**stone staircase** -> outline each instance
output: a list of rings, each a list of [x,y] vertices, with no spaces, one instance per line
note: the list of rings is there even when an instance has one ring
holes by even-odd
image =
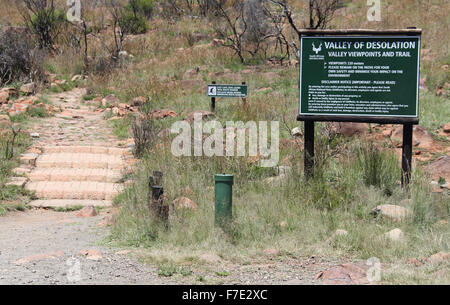
[[[110,206],[114,197],[123,189],[123,184],[119,183],[128,162],[132,157],[126,148],[91,146],[44,146],[41,154],[23,154],[21,160],[22,166],[16,170],[25,174],[28,178],[25,189],[33,191],[38,199],[30,203],[31,206],[43,208],[54,207],[87,206]]]

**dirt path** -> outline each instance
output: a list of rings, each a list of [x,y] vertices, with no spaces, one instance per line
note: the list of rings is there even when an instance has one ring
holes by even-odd
[[[111,210],[111,200],[120,190],[122,186],[118,181],[133,161],[129,150],[118,145],[120,141],[114,136],[99,111],[81,104],[84,89],[76,89],[70,92],[52,95],[50,99],[55,106],[60,106],[64,110],[53,117],[43,119],[31,127],[30,133],[36,133],[32,151],[22,157],[22,165],[16,171],[28,177],[24,188],[35,191],[39,199],[30,203],[33,209],[26,212],[15,212],[0,218],[0,284],[181,284],[315,284],[320,282],[313,278],[319,272],[338,263],[314,258],[307,258],[302,260],[271,258],[249,265],[241,265],[221,260],[215,256],[207,258],[205,263],[189,266],[191,273],[176,272],[168,277],[158,277],[158,267],[142,264],[136,259],[143,251],[112,249],[101,245],[101,241],[109,234],[109,228],[98,225]],[[78,217],[76,212],[55,212],[44,208],[65,208],[79,205],[84,206],[92,205],[104,207],[98,216],[85,218]]]
[[[316,258],[310,258],[302,260],[288,259],[268,259],[257,264],[239,265],[224,261],[213,261],[189,267],[192,273],[186,276],[179,273],[170,277],[158,276],[158,266],[140,263],[136,257],[143,254],[141,250],[112,249],[101,245],[101,241],[108,235],[109,229],[97,225],[109,211],[105,210],[95,217],[87,218],[76,217],[76,212],[57,212],[40,209],[34,209],[27,212],[14,212],[0,218],[0,284],[49,284],[64,285],[68,284],[111,285],[148,284],[152,285],[183,284],[321,284],[314,276],[319,272],[338,263],[334,261],[326,261]],[[217,273],[222,271],[229,273],[226,277]]]

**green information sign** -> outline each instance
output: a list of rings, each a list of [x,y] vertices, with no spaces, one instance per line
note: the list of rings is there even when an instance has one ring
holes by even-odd
[[[246,85],[221,85],[211,84],[213,85],[208,85],[208,90],[207,95],[210,97],[215,97],[232,98],[230,97],[239,98],[244,98],[248,96],[248,86]]]
[[[420,49],[420,35],[409,36],[301,36],[300,90],[300,116],[314,115],[342,117],[350,116],[418,118],[418,110],[419,63]]]

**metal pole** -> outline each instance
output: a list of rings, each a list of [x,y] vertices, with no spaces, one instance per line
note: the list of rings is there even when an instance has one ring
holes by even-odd
[[[215,110],[216,102],[216,98],[214,97],[212,97],[211,100],[211,112],[213,112],[214,114]],[[216,84],[216,81],[213,81],[212,83],[213,85]]]
[[[234,176],[222,174],[223,175],[215,175],[215,225],[224,228],[231,223],[232,219],[232,189],[234,181]]]
[[[247,105],[247,98],[243,98],[242,101],[243,99],[243,104],[246,105]],[[246,82],[242,82],[242,85],[245,86],[246,84]]]
[[[304,125],[305,127],[305,131],[304,154],[304,167],[306,181],[314,176],[314,126],[315,122],[314,121],[306,120]]]
[[[403,125],[403,133],[402,156],[402,186],[407,187],[410,181],[411,174],[412,156],[412,145],[413,129],[413,125],[410,123]]]

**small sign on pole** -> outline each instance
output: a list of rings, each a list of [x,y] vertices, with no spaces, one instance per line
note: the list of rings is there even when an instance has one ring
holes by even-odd
[[[410,179],[412,148],[412,124],[418,124],[419,96],[420,46],[421,30],[413,28],[404,30],[302,30],[300,36],[301,49],[300,68],[300,101],[298,121],[305,121],[305,173],[307,177],[312,177],[314,168],[314,121],[359,122],[390,124],[403,124],[402,181],[403,185],[407,185]]]
[[[212,84],[208,85],[207,92],[207,96],[211,98],[211,111],[215,113],[215,106],[216,98],[243,98],[245,103],[248,94],[248,87],[244,81],[241,85],[237,85],[229,84],[230,85],[222,84],[216,84],[216,82],[212,82]]]

